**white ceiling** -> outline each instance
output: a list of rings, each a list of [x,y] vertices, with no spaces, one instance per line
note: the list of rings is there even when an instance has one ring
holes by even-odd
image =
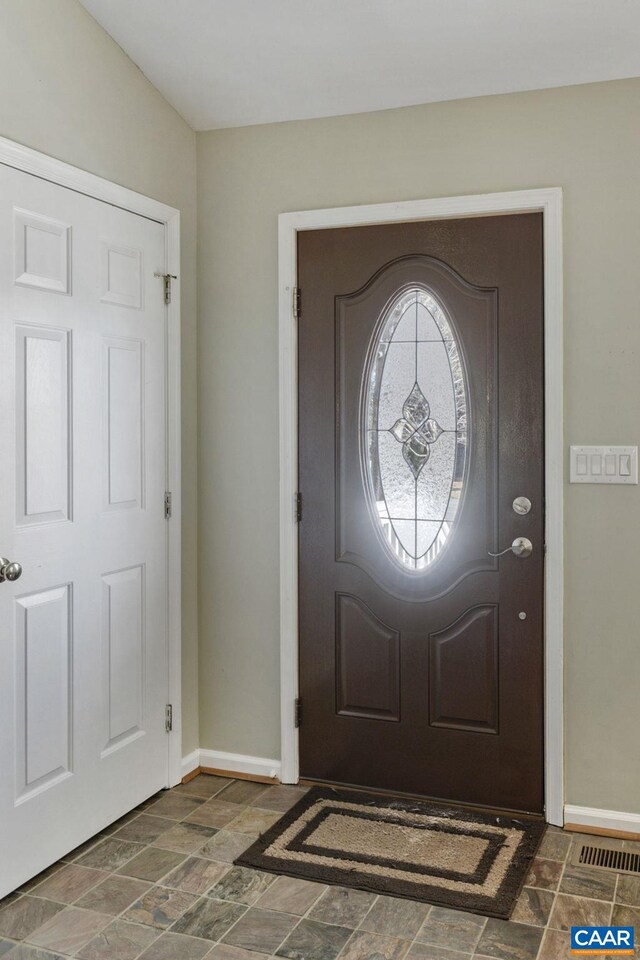
[[[621,78],[640,75],[640,2],[636,0],[80,0],[178,111],[197,130],[362,112],[428,102]]]

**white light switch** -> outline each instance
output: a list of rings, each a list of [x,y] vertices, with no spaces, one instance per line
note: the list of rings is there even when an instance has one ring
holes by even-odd
[[[570,482],[579,483],[638,484],[638,446],[570,446]]]

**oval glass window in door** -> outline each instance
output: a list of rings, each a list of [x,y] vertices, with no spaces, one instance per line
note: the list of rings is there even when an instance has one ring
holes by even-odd
[[[373,520],[392,558],[406,571],[423,572],[438,559],[453,535],[464,488],[468,440],[467,390],[454,324],[433,292],[418,284],[403,288],[390,302],[379,320],[368,354],[363,384],[362,425],[362,452],[364,481]]]

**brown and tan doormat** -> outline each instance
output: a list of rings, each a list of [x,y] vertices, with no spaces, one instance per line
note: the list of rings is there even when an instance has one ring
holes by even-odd
[[[486,814],[430,802],[390,798],[372,794],[315,787],[236,860],[236,864],[324,883],[343,885],[382,894],[408,898],[505,919],[510,916],[546,826],[539,820]]]

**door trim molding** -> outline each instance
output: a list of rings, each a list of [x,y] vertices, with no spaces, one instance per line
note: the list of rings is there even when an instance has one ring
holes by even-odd
[[[550,188],[419,200],[284,213],[279,216],[279,403],[280,425],[280,581],[281,655],[281,778],[284,783],[296,783],[299,778],[298,732],[294,722],[294,706],[298,691],[298,536],[294,504],[297,485],[297,331],[291,302],[297,282],[297,235],[299,231],[410,221],[535,212],[543,213],[544,257],[545,360],[545,542],[545,795],[546,821],[562,826],[564,805],[563,648],[563,300],[562,188]]]
[[[167,786],[172,786],[180,782],[182,774],[181,693],[181,432],[180,325],[180,211],[134,191],[0,136],[0,163],[161,223],[165,231],[165,272],[178,276],[173,286],[171,303],[166,307],[167,331],[166,373],[167,407],[166,435],[167,439],[167,487],[172,493],[172,518],[167,526],[168,561],[167,565],[168,639],[168,701],[173,707],[173,730],[168,736]]]

